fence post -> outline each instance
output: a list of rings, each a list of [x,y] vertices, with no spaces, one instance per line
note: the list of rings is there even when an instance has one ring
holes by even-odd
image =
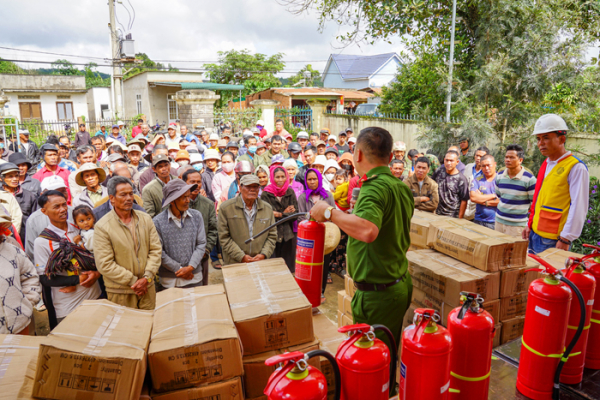
[[[195,89],[191,90],[182,90],[177,92],[175,96],[179,112],[180,124],[188,126],[189,131],[195,130],[197,126],[202,126],[211,131],[214,127],[214,108],[215,102],[221,97],[212,91],[201,89]]]
[[[327,106],[330,102],[330,99],[324,100],[320,100],[315,99],[311,100],[307,100],[306,102],[312,110],[312,120],[313,118],[312,130],[318,133],[321,129],[326,128],[325,123],[324,115],[326,111]]]
[[[280,103],[279,101],[267,99],[263,99],[259,100],[254,100],[250,102],[250,105],[255,108],[262,110],[261,120],[263,120],[265,124],[264,128],[266,129],[268,133],[274,132],[275,128],[275,109]]]

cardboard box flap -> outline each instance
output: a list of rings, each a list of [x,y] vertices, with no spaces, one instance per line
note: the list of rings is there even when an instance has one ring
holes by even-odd
[[[580,258],[585,255],[554,248],[550,248],[537,255],[549,263],[554,267],[558,269],[565,269],[565,262],[569,257]],[[527,258],[530,260],[535,261],[529,257]]]
[[[489,273],[474,268],[465,264],[460,261],[433,250],[425,249],[407,253],[407,258],[413,267],[422,267],[424,266],[440,275],[451,278],[457,281],[470,281],[474,279],[478,279],[489,275]]]
[[[232,318],[224,288],[222,284],[185,289],[171,288],[157,293],[156,306],[151,340],[148,352],[151,354],[180,347],[206,343],[216,340],[238,339],[237,331]]]
[[[282,349],[275,350],[257,354],[245,356],[243,358],[243,364],[254,363],[264,363],[268,358],[289,352],[299,351],[304,353],[308,352],[310,348],[317,346],[320,342],[316,339],[310,342]]]
[[[310,307],[309,303],[289,271],[283,259],[264,260],[259,263],[237,264],[222,267],[223,275],[232,314],[235,322],[248,320],[260,317],[279,314],[283,312]]]
[[[492,246],[507,244],[511,244],[517,242],[526,241],[522,239],[516,239],[513,237],[505,234],[473,223],[463,219],[446,219],[439,221],[432,221],[431,224],[440,230],[448,231],[452,233],[460,233],[460,235],[474,241]]]
[[[107,300],[86,300],[70,314],[43,340],[42,345],[62,350],[98,357],[111,358],[121,358],[137,360],[143,360],[148,346],[152,325],[153,311],[138,310],[118,305]]]
[[[10,335],[0,334],[0,362],[3,371],[0,383],[0,399],[13,400],[30,400],[32,392],[39,347],[43,340],[43,337],[16,335]]]

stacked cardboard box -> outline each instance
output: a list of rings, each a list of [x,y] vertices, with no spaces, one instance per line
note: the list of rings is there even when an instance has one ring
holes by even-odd
[[[412,218],[411,219],[410,235],[411,241],[411,246],[410,250],[414,250],[425,249],[429,247],[428,242],[429,225],[433,222],[438,221],[442,221],[451,217],[442,216],[431,213],[418,210],[415,210]]]
[[[260,398],[268,379],[275,368],[265,366],[264,361],[268,358],[289,351],[298,351],[307,352],[318,348],[318,343],[314,338],[312,314],[312,307],[293,278],[283,259],[270,259],[254,263],[230,265],[222,267],[225,289],[229,300],[231,312],[243,347],[244,390],[246,399]]]
[[[242,391],[240,378],[243,374],[241,344],[231,314],[223,285],[212,285],[187,289],[173,288],[158,293],[153,323],[153,331],[148,352],[149,371],[152,379],[153,398],[164,400],[179,398],[200,398],[221,395],[222,399]]]
[[[584,255],[554,248],[552,249],[548,249],[537,255],[556,268],[561,270],[565,268],[565,261],[571,257],[576,258],[580,258],[584,256]]]
[[[334,356],[336,355],[339,345],[348,337],[346,335],[338,332],[335,324],[328,319],[325,315],[320,312],[312,316],[315,335],[319,342],[319,347],[323,350],[327,351]],[[320,365],[320,369],[326,378],[328,387],[328,400],[333,400],[335,392],[335,382],[333,370],[329,361],[324,358],[321,358]]]
[[[40,345],[45,338],[43,337],[16,335],[10,335],[0,334],[0,363],[2,370],[2,375],[0,381],[0,399],[5,400],[31,400],[32,391],[35,377],[36,366]]]
[[[120,306],[105,300],[85,301],[65,318],[40,344],[32,396],[47,399],[92,398],[130,400],[138,400],[143,386],[147,364],[146,355],[152,329],[153,311],[142,311]]]
[[[338,309],[337,313],[338,327],[350,325],[353,323],[352,309],[351,308],[352,296],[349,296],[345,290],[341,290],[343,291],[338,291]]]

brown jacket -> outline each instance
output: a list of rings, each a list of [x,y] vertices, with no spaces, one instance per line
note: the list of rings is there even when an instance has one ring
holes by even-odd
[[[412,191],[415,203],[415,209],[428,212],[434,212],[437,208],[439,201],[438,184],[428,176],[425,177],[422,187],[420,188],[415,173],[413,175],[405,179],[404,182]],[[419,197],[427,197],[431,200],[422,203]]]
[[[107,292],[111,293],[134,294],[131,286],[139,279],[144,277],[154,279],[161,264],[162,247],[154,223],[149,215],[140,211],[132,210],[136,234],[138,241],[138,247],[134,248],[133,238],[128,227],[124,225],[113,209],[94,225],[94,256],[97,268],[103,277]]]
[[[238,196],[222,203],[219,208],[218,217],[218,230],[219,238],[222,249],[224,265],[236,263],[240,263],[245,254],[253,257],[259,254],[264,254],[268,259],[274,251],[277,239],[277,227],[273,227],[266,233],[258,237],[253,241],[248,244],[243,243],[250,238],[248,225],[244,210],[245,206],[241,196]],[[254,221],[253,228],[253,234],[257,234],[269,226],[275,223],[273,210],[269,204],[257,198],[257,210]]]

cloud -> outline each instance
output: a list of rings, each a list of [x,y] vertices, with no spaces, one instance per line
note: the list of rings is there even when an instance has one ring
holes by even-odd
[[[330,53],[361,54],[375,54],[401,50],[399,40],[392,44],[378,43],[373,46],[352,46],[340,49],[336,37],[343,29],[330,22],[321,34],[318,30],[318,17],[314,14],[298,16],[290,13],[274,0],[129,0],[135,9],[135,19],[131,31],[135,41],[136,51],[146,53],[152,60],[195,60],[209,62],[217,61],[217,51],[238,50],[246,49],[266,54],[285,53],[286,71],[296,71],[309,62],[321,71]],[[109,57],[108,6],[106,2],[95,0],[52,0],[29,0],[25,2],[5,2],[2,13],[11,17],[4,19],[0,39],[0,46],[96,57]],[[87,59],[18,52],[0,49],[0,57],[18,59],[51,61],[60,58],[66,58],[74,62],[87,62]],[[116,4],[117,17],[126,30],[131,20],[124,5],[131,11],[127,0],[123,0],[123,4]],[[174,66],[182,68],[201,68],[203,63],[171,62]],[[29,63],[24,67],[35,68],[41,65]]]

